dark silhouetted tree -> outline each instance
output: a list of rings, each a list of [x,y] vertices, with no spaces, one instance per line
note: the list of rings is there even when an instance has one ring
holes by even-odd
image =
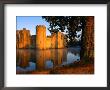
[[[76,43],[77,43],[75,39],[76,35],[77,35],[76,32],[77,31],[81,31],[82,29],[81,40],[79,43],[81,44],[81,59],[83,58],[84,60],[86,56],[87,59],[91,59],[93,57],[94,47],[94,41],[93,36],[94,38],[93,34],[94,36],[94,17],[92,16],[42,16],[42,18],[46,20],[48,23],[49,21],[50,27],[47,29],[52,33],[57,33],[59,31],[64,32],[65,30],[68,34],[67,33],[67,38],[69,38],[69,40],[68,44],[72,46]]]
[[[50,27],[48,29],[51,33],[55,33],[59,31],[64,32],[65,31],[69,34],[65,35],[68,37],[66,38],[69,38],[68,44],[71,45],[75,44],[76,40],[75,42],[76,32],[76,31],[80,31],[82,28],[82,31],[85,27],[85,23],[86,17],[82,16],[43,16],[42,18],[46,20],[48,23],[49,21]]]

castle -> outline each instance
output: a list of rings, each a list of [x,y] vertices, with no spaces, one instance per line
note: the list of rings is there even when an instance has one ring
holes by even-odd
[[[26,28],[23,28],[23,30],[16,30],[16,48],[25,48],[23,49],[28,48],[44,49],[48,49],[61,48],[65,48],[66,46],[66,38],[64,34],[60,32],[54,33],[52,35],[48,36],[46,36],[46,27],[43,25],[37,25],[36,28],[36,35],[32,35],[30,34],[30,30],[26,30]]]
[[[29,48],[31,43],[30,40],[30,30],[26,30],[26,28],[23,28],[23,30],[17,30],[16,33],[16,48]]]

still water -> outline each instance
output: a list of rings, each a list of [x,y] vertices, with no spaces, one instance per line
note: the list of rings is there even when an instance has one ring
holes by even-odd
[[[58,49],[52,49],[42,50],[26,49],[17,49],[16,54],[16,71],[19,72],[23,72],[23,73],[31,71],[43,71],[52,69],[56,67],[62,67],[62,66],[70,64],[74,62],[75,61],[80,60],[80,47],[76,47],[74,48]]]

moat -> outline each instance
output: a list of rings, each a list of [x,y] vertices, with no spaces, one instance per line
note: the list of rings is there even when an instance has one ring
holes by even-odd
[[[76,47],[74,48],[58,49],[51,49],[43,50],[27,49],[17,49],[16,54],[16,73],[19,74],[25,74],[29,73],[29,74],[35,71],[40,73],[54,69],[56,67],[62,67],[66,65],[68,65],[74,62],[75,61],[79,61],[80,59],[80,47]]]

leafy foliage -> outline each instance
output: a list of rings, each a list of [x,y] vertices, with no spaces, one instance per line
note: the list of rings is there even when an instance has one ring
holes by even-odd
[[[42,16],[42,18],[46,20],[48,23],[49,21],[50,27],[47,29],[52,33],[57,33],[58,31],[65,32],[68,34],[66,35],[69,40],[68,41],[68,45],[72,45],[76,42],[75,38],[77,35],[76,31],[81,31],[82,29],[82,32],[85,28],[86,20],[86,16]]]

